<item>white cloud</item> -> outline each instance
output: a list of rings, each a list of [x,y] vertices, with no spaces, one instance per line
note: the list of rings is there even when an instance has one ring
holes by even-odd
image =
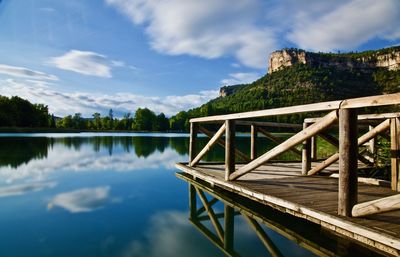
[[[170,1],[156,0],[105,0],[108,4],[113,6],[126,15],[136,24],[144,24],[151,41],[151,46],[157,51],[173,55],[187,54],[207,58],[215,58],[227,55],[232,55],[245,65],[256,68],[264,68],[266,64],[266,53],[274,49],[276,44],[271,27],[256,25],[257,22],[263,19],[265,14],[262,10],[262,4],[256,0],[239,0],[235,1],[225,0],[216,1],[212,0],[174,0]]]
[[[284,0],[280,1],[242,0],[235,1],[225,0],[206,0],[202,1],[194,0],[104,0],[108,4],[114,7],[130,19],[134,24],[143,26],[148,34],[151,46],[159,52],[174,55],[186,54],[206,58],[214,58],[228,56],[234,56],[241,65],[256,68],[266,68],[268,55],[274,50],[293,44],[302,48],[318,51],[351,50],[373,39],[399,40],[400,34],[400,0],[342,0],[330,1],[308,0]]]
[[[54,75],[47,74],[39,71],[37,71],[22,67],[13,66],[2,64],[0,64],[0,74],[11,75],[9,76],[24,78],[32,79],[45,80],[51,80],[55,81],[59,79]]]
[[[341,2],[333,7],[331,2],[324,5],[332,8],[324,9],[322,13],[308,12],[297,12],[294,21],[293,30],[288,34],[288,38],[299,46],[303,48],[321,51],[328,51],[338,49],[353,49],[374,38],[398,39],[400,36],[400,2],[397,0],[383,0],[379,1],[371,0],[354,0],[346,2]]]
[[[82,74],[87,75],[108,78],[112,78],[112,67],[127,68],[133,69],[137,70],[137,67],[130,65],[125,64],[123,61],[115,60],[110,60],[107,56],[97,53],[89,51],[71,50],[58,57],[53,57],[48,60],[48,63],[60,69],[71,71]]]
[[[11,78],[6,80],[0,80],[0,95],[10,96],[17,95],[30,101],[36,103],[44,103],[49,106],[50,112],[62,116],[73,114],[78,112],[83,114],[83,116],[89,117],[95,112],[99,112],[103,114],[107,114],[109,109],[113,109],[116,116],[121,116],[127,112],[133,112],[138,108],[146,107],[158,113],[163,112],[167,115],[173,115],[182,110],[186,110],[190,108],[196,107],[218,96],[218,90],[202,91],[196,94],[192,94],[180,96],[155,97],[138,95],[130,93],[124,93],[106,94],[81,92],[65,93],[56,91],[50,88],[46,82],[28,80],[18,81]]]
[[[254,72],[251,72],[247,73],[233,73],[229,74],[229,78],[228,78],[221,80],[221,82],[223,85],[227,85],[246,84],[250,83],[260,78],[260,74]]]
[[[6,186],[4,186],[0,187],[0,197],[6,197],[10,196],[21,195],[31,192],[35,192],[40,191],[47,188],[52,188],[56,186],[58,184],[55,182],[38,182],[36,183],[29,183]]]
[[[84,188],[68,192],[58,194],[52,199],[48,205],[49,210],[55,206],[63,208],[68,211],[72,213],[90,212],[95,210],[101,208],[110,201],[109,192],[111,187],[107,186],[101,186],[103,187],[89,188]]]

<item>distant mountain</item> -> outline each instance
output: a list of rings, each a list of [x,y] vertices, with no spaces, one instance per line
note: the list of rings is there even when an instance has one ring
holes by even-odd
[[[285,49],[272,53],[269,59],[268,73],[259,79],[250,84],[225,86],[220,89],[220,96],[199,107],[172,117],[172,122],[175,120],[187,128],[189,122],[180,120],[194,117],[257,110],[342,99],[398,92],[400,91],[400,46],[373,51],[368,51],[356,53],[317,53],[309,52],[299,49]],[[282,118],[287,121],[297,122],[301,121],[301,116]]]

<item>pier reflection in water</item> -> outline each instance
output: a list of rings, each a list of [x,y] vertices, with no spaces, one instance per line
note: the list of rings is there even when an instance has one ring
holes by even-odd
[[[384,256],[383,254],[346,239],[339,237],[315,224],[280,212],[269,207],[249,200],[218,187],[211,186],[201,181],[193,179],[189,174],[176,173],[177,177],[186,181],[189,186],[189,219],[195,228],[227,256],[269,256]],[[250,238],[245,237],[252,237],[253,244],[242,243]],[[251,248],[245,247],[252,244]],[[247,226],[245,230],[242,225]]]

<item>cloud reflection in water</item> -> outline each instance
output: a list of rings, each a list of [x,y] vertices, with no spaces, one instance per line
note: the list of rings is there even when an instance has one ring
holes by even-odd
[[[8,186],[4,186],[0,187],[0,197],[6,197],[10,196],[23,195],[30,192],[35,192],[40,191],[47,188],[52,188],[56,186],[58,184],[55,182],[36,182],[38,183],[33,183],[19,184]]]
[[[164,211],[154,215],[150,219],[150,224],[148,228],[145,232],[145,240],[132,240],[122,251],[121,256],[125,257],[144,256],[153,257],[151,256],[178,257],[184,257],[189,256],[194,257],[209,256],[213,252],[212,256],[223,256],[219,251],[214,248],[193,226],[188,220],[188,215],[186,212],[174,211]]]
[[[165,149],[163,152],[157,151],[146,157],[139,157],[133,153],[125,152],[120,152],[114,151],[113,155],[103,152],[96,152],[89,147],[82,147],[78,150],[67,148],[61,145],[55,145],[48,152],[47,158],[43,159],[38,159],[32,160],[27,163],[21,165],[16,169],[10,166],[0,167],[0,181],[4,181],[11,183],[17,180],[29,179],[44,180],[48,178],[52,173],[62,171],[87,172],[105,171],[126,172],[144,169],[157,169],[161,168],[168,169],[173,169],[176,162],[185,161],[186,158],[170,148]]]
[[[52,199],[48,205],[48,208],[51,209],[55,206],[60,207],[72,213],[90,212],[101,208],[105,205],[111,201],[109,194],[110,188],[109,186],[101,186],[103,187],[89,188],[84,188],[68,192],[58,194]]]

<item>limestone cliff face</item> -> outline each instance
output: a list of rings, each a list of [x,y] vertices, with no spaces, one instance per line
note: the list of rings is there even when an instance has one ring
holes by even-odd
[[[271,73],[283,68],[291,66],[297,63],[301,63],[319,67],[324,67],[333,66],[339,69],[368,69],[380,67],[386,68],[390,70],[400,70],[400,47],[393,47],[395,48],[386,49],[364,54],[330,54],[306,52],[306,51],[298,49],[284,49],[272,53],[269,59],[268,73]]]
[[[268,73],[271,73],[278,70],[282,68],[291,66],[297,63],[301,63],[306,64],[307,62],[306,52],[302,50],[294,49],[286,49],[282,50],[273,52],[270,56],[269,61]]]

